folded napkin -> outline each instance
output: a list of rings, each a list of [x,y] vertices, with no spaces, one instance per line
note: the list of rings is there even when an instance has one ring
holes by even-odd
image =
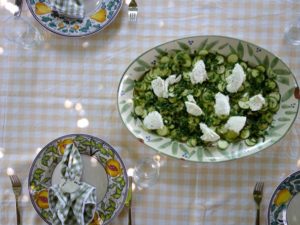
[[[51,211],[53,215],[52,225],[84,225],[89,223],[93,218],[95,212],[96,206],[96,198],[95,187],[83,182],[79,182],[82,172],[82,162],[80,154],[74,144],[71,144],[66,147],[63,157],[62,162],[61,174],[64,180],[61,184],[52,185],[49,189],[49,206]]]
[[[83,19],[85,15],[85,10],[83,2],[85,0],[51,0],[51,4],[52,10],[56,12],[60,15],[65,16],[70,18],[79,19]]]

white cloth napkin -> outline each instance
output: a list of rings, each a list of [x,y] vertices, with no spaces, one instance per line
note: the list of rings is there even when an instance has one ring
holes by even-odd
[[[51,0],[51,4],[52,10],[58,13],[59,15],[69,17],[67,18],[79,19],[83,19],[85,15],[85,10],[83,2],[85,0]]]
[[[96,197],[95,188],[88,184],[83,182],[79,182],[82,172],[82,162],[80,154],[74,144],[71,144],[66,147],[62,161],[62,165],[61,172],[64,182],[63,183],[54,185],[49,188],[49,206],[51,211],[53,215],[52,225],[84,225],[89,223],[93,218],[95,212],[96,206]]]

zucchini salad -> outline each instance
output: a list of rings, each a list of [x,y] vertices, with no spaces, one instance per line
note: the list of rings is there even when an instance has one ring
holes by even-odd
[[[191,54],[185,51],[177,50],[158,57],[154,66],[144,74],[140,80],[135,81],[133,94],[134,110],[133,115],[142,121],[144,129],[150,132],[154,132],[159,135],[183,142],[192,147],[201,145],[208,146],[216,145],[221,149],[226,149],[230,143],[244,140],[249,147],[256,144],[260,138],[264,138],[276,112],[278,111],[281,97],[274,75],[269,75],[263,65],[253,67],[233,53],[227,56],[202,50]]]

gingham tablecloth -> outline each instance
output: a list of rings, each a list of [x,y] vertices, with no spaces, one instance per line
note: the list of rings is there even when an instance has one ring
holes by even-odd
[[[285,28],[295,19],[300,11],[300,0],[282,0],[200,0],[189,1],[183,0],[137,0],[139,5],[138,21],[135,25],[128,22],[126,1],[115,21],[103,31],[93,36],[79,39],[60,37],[43,30],[46,40],[39,48],[25,51],[18,48],[4,39],[4,34],[0,31],[0,214],[0,224],[11,225],[16,224],[14,196],[7,173],[15,172],[22,178],[23,190],[21,198],[21,213],[23,224],[30,225],[40,225],[45,224],[39,217],[32,206],[28,194],[27,183],[29,168],[38,151],[50,141],[60,136],[71,133],[86,133],[102,138],[116,148],[123,158],[128,168],[133,167],[138,159],[155,153],[133,137],[122,123],[117,110],[117,87],[123,72],[132,60],[148,49],[164,42],[186,36],[215,34],[235,37],[254,43],[276,54],[288,64],[300,82],[300,47],[288,46],[283,37]],[[252,196],[253,187],[256,181],[261,180],[265,182],[264,198],[262,204],[261,224],[267,224],[267,211],[270,198],[277,185],[289,174],[300,169],[300,120],[297,119],[292,129],[284,139],[272,147],[252,156],[228,162],[212,164],[199,164],[163,157],[160,178],[157,184],[150,188],[139,191],[135,190],[133,196],[133,217],[136,225],[169,224],[241,225],[254,224],[255,218],[255,206]],[[0,18],[2,22],[9,14],[6,8],[8,1],[0,0]],[[123,210],[112,224],[127,224],[127,211]],[[22,16],[28,17],[37,27],[42,28],[31,16],[25,3]],[[1,22],[1,31],[6,24]]]

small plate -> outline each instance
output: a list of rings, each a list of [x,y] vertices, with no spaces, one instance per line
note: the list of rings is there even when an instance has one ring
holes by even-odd
[[[110,223],[114,217],[118,215],[124,205],[128,189],[128,179],[125,166],[117,152],[108,144],[102,140],[92,136],[81,134],[73,134],[61,137],[51,142],[42,149],[37,156],[32,164],[29,176],[29,192],[32,203],[37,212],[46,223],[51,224],[52,215],[48,205],[48,188],[54,184],[60,183],[61,179],[60,174],[61,162],[65,146],[75,142],[82,157],[83,167],[82,181],[88,183],[96,188],[97,198],[97,206],[94,221],[101,220],[105,224]]]
[[[103,29],[111,23],[115,18],[119,12],[122,6],[123,0],[85,0],[84,3],[86,14],[85,18],[81,20],[77,19],[71,19],[61,16],[59,16],[52,12],[51,6],[50,4],[51,0],[26,0],[28,6],[32,14],[37,21],[43,26],[50,31],[60,35],[71,37],[80,37],[89,35],[97,32]]]
[[[269,205],[268,214],[268,225],[296,225],[300,224],[299,218],[300,196],[300,171],[297,171],[289,176],[283,181],[279,185],[274,192]]]

